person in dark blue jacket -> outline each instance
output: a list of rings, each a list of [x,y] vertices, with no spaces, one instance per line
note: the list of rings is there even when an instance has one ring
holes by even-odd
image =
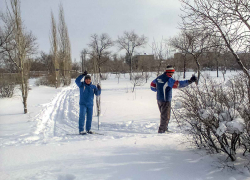
[[[174,80],[172,77],[175,71],[173,67],[174,66],[167,66],[166,72],[159,76],[151,82],[151,90],[157,92],[157,101],[161,116],[160,117],[160,125],[158,131],[158,133],[164,133],[169,131],[168,128],[168,124],[170,119],[171,109],[172,89],[173,88],[180,88],[185,87],[194,82],[198,79],[193,75],[190,80],[186,80],[180,81]]]
[[[80,107],[79,116],[79,134],[84,134],[87,132],[87,133],[92,134],[91,127],[93,111],[93,105],[94,93],[97,97],[98,96],[101,94],[101,88],[98,84],[97,86],[93,85],[91,81],[91,77],[88,75],[87,74],[86,70],[84,73],[76,78],[75,82],[79,88],[80,92],[80,98],[79,103]],[[84,133],[85,115],[87,114],[86,128],[86,132],[85,131]],[[85,76],[84,82],[81,82],[81,81],[84,76]]]

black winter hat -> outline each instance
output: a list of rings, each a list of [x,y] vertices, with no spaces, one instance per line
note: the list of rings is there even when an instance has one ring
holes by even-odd
[[[91,79],[91,76],[90,75],[86,75],[85,77],[85,81],[87,79]]]

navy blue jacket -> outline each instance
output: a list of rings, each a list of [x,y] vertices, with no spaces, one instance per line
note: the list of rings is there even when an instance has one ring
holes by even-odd
[[[89,83],[89,85],[84,82],[81,82],[81,79],[85,76],[81,75],[76,78],[75,82],[79,88],[80,90],[80,99],[79,103],[80,105],[93,106],[94,93],[97,96],[101,94],[101,88],[99,91],[98,88],[96,86],[91,83],[90,85]]]
[[[180,88],[188,86],[189,84],[188,80],[180,81],[175,80],[171,77],[167,76],[166,73],[163,73],[163,74],[159,76],[154,80],[151,83],[151,90],[157,92],[157,100],[162,102],[171,101],[172,97],[172,88]]]

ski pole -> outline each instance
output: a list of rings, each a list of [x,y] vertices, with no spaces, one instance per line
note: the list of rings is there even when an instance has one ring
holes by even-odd
[[[99,113],[98,115],[98,132],[99,130]]]
[[[100,117],[100,96],[101,95],[97,96],[97,108],[98,122],[98,129],[99,131]],[[96,84],[99,85],[99,83]]]

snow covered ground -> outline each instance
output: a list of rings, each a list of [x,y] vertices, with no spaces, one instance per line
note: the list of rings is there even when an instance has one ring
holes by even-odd
[[[159,111],[157,105],[155,93],[150,90],[150,83],[155,77],[154,73],[150,80],[143,86],[137,87],[135,93],[131,92],[132,85],[129,81],[129,77],[121,75],[120,84],[114,75],[110,75],[108,80],[102,82],[102,90],[101,101],[102,115],[100,119],[100,131],[97,130],[97,117],[93,116],[92,130],[105,135],[88,135],[84,136],[70,135],[78,132],[79,91],[73,80],[70,87],[56,89],[42,86],[38,87],[33,85],[35,80],[30,80],[31,87],[28,100],[28,114],[24,115],[21,99],[18,91],[12,99],[0,99],[0,180],[7,180],[121,180],[145,180],[149,179],[166,180],[203,180],[207,179],[222,180],[245,180],[250,179],[250,174],[246,172],[233,171],[221,168],[221,164],[217,163],[217,158],[226,158],[221,155],[211,157],[204,152],[193,148],[188,141],[186,135],[181,132],[173,115],[169,127],[175,133],[167,134],[157,134],[159,123]],[[178,90],[174,90],[174,97],[178,96]],[[186,78],[192,77],[190,72]],[[215,72],[210,74],[215,77]],[[226,75],[231,76],[233,72]]]

